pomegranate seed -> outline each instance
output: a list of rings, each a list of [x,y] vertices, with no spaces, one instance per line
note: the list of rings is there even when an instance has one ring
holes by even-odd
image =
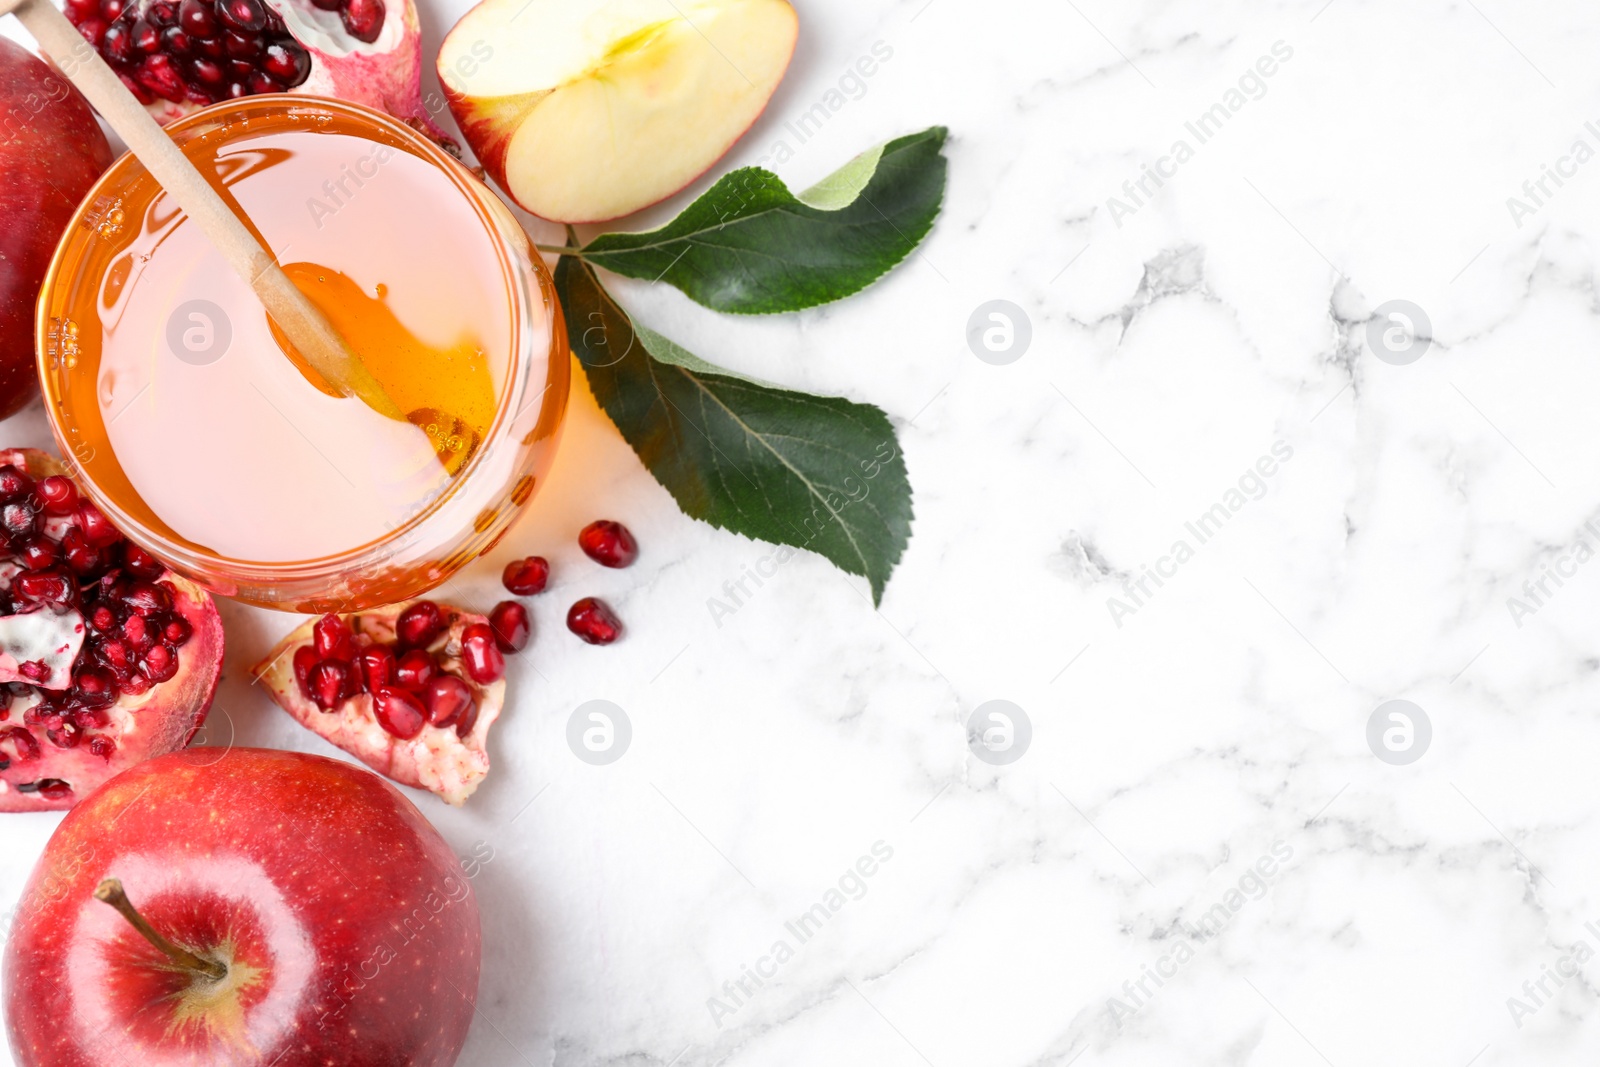
[[[226,94],[229,98],[236,99],[249,95],[247,88],[242,82],[234,81],[227,86]]]
[[[10,726],[0,730],[0,744],[7,740],[12,741],[18,762],[30,762],[39,758],[41,750],[37,740],[26,728],[19,726]]]
[[[515,601],[502,601],[491,610],[489,618],[499,650],[504,653],[517,653],[526,646],[531,632],[531,623],[527,612],[523,605]]]
[[[162,49],[170,54],[179,57],[187,57],[193,49],[193,44],[189,36],[176,26],[172,26],[162,30]]]
[[[262,37],[257,34],[241,34],[229,31],[224,34],[224,46],[226,54],[232,59],[250,59],[260,57],[262,50]]]
[[[143,675],[132,671],[127,678],[118,678],[118,685],[122,694],[132,696],[139,696],[148,691],[152,683]]]
[[[64,516],[72,514],[78,506],[79,498],[76,487],[70,478],[59,475],[51,475],[38,483],[37,491],[47,514],[54,516]]]
[[[606,567],[615,568],[628,567],[638,556],[638,547],[631,533],[620,523],[609,520],[599,520],[583,528],[578,537],[579,546],[588,557]]]
[[[350,0],[340,13],[343,24],[350,34],[365,43],[373,43],[381,32],[385,14],[385,6],[382,0]]]
[[[438,673],[438,667],[432,654],[422,649],[412,649],[399,657],[394,666],[394,680],[397,685],[413,692],[421,693],[426,691],[431,682]]]
[[[598,645],[607,645],[615,641],[622,634],[622,624],[606,604],[597,598],[582,598],[570,608],[567,617],[568,629],[587,643]]]
[[[53,566],[59,559],[59,549],[56,543],[44,538],[37,538],[24,544],[19,554],[23,566],[30,570],[42,570]]]
[[[459,738],[466,738],[471,734],[479,714],[479,709],[475,701],[468,704],[464,710],[460,713],[455,723],[455,732]]]
[[[96,735],[90,739],[88,748],[91,753],[109,762],[116,751],[116,742],[109,737],[104,735]]]
[[[258,71],[251,74],[247,80],[248,87],[253,94],[267,94],[281,91],[282,87],[276,80],[264,73]]]
[[[176,652],[163,645],[155,645],[146,652],[140,666],[141,673],[153,683],[159,683],[171,679],[178,671],[178,658]]]
[[[381,686],[393,684],[395,680],[396,659],[392,650],[383,646],[374,646],[363,650],[358,656],[356,664],[368,691],[375,691]]]
[[[74,720],[79,727],[84,730],[97,729],[104,729],[110,725],[110,717],[105,711],[97,708],[89,708],[74,714]]]
[[[100,552],[91,545],[80,528],[74,526],[68,528],[61,540],[60,544],[68,565],[75,573],[86,574],[99,569],[103,561]]]
[[[153,581],[161,576],[165,571],[165,566],[145,549],[131,542],[124,548],[123,559],[124,569],[137,578]]]
[[[403,610],[396,620],[396,633],[398,644],[405,648],[424,648],[432,644],[445,628],[445,623],[439,608],[434,602],[423,600],[412,604]]]
[[[96,17],[89,17],[75,20],[75,23],[80,34],[92,47],[98,49],[103,39],[107,26],[106,22]]]
[[[141,653],[151,648],[156,643],[156,636],[151,631],[151,627],[144,616],[136,614],[129,616],[123,624],[122,631],[123,638],[136,653]]]
[[[319,661],[316,651],[312,646],[306,645],[297,648],[292,658],[293,670],[297,681],[303,694],[309,699],[313,696],[308,682],[309,674]]]
[[[132,42],[135,49],[140,52],[147,55],[152,54],[158,50],[160,42],[159,29],[143,19],[139,19],[133,23],[131,31]]]
[[[103,17],[110,21],[116,21],[123,12],[125,5],[124,0],[101,0],[100,11]]]
[[[129,74],[119,71],[116,76],[132,94],[143,104],[147,105],[154,102],[154,95],[132,78]],[[103,44],[102,53],[106,53]]]
[[[178,23],[184,32],[195,38],[209,38],[214,37],[218,29],[211,5],[201,0],[184,0],[179,8]]]
[[[76,747],[82,739],[82,732],[75,722],[63,721],[57,726],[45,730],[47,740],[58,748],[65,749],[71,749]]]
[[[327,614],[318,620],[313,629],[313,640],[319,659],[335,658],[352,662],[357,652],[352,632],[344,619],[335,614]]]
[[[215,10],[220,19],[227,25],[240,32],[255,33],[265,28],[267,22],[263,5],[256,0],[217,0]]]
[[[308,53],[292,41],[272,43],[266,48],[262,66],[264,70],[289,88],[297,87],[308,78],[311,70],[311,61]]]
[[[184,98],[185,90],[182,80],[171,58],[160,53],[144,57],[135,74],[136,79],[156,95],[175,103],[180,102]],[[91,541],[95,540],[91,532]]]
[[[89,627],[99,633],[108,633],[116,627],[118,622],[117,614],[109,606],[99,605],[92,610],[87,620]]]
[[[189,65],[189,69],[194,77],[200,82],[209,85],[219,85],[224,81],[225,75],[223,68],[217,61],[204,57],[199,57],[192,60]]]
[[[40,682],[48,680],[51,673],[50,667],[41,660],[29,660],[18,664],[17,673],[32,682]]]
[[[496,643],[494,632],[487,623],[473,623],[463,631],[461,639],[461,657],[468,677],[481,685],[488,685],[500,679],[504,673],[504,658]]]
[[[31,494],[35,487],[32,479],[21,468],[8,464],[0,467],[0,500],[7,501],[17,500]]]
[[[177,19],[177,3],[166,0],[159,0],[151,4],[146,11],[145,16],[153,25],[162,28],[174,25]]]
[[[380,726],[388,733],[398,738],[408,740],[418,736],[427,720],[427,711],[418,695],[397,686],[380,686],[374,693],[374,715]]]
[[[162,640],[175,648],[182,647],[192,635],[192,628],[188,622],[180,617],[169,620],[162,629]]]
[[[35,783],[31,783],[34,790],[47,799],[54,801],[66,799],[72,795],[72,789],[68,783],[59,779],[42,779]],[[27,785],[18,786],[19,791],[29,791]]]
[[[124,685],[125,690],[127,678],[132,674],[132,653],[126,644],[117,638],[101,642],[97,653],[101,660]]]
[[[196,52],[210,58],[220,60],[225,57],[225,46],[221,35],[208,37],[195,37],[192,42],[193,47]]]
[[[105,548],[122,540],[122,534],[104,515],[94,504],[86,502],[79,507],[77,514],[77,524],[92,547]],[[145,61],[147,65],[155,59],[164,57],[153,57]]]
[[[34,506],[27,502],[12,502],[0,507],[0,529],[12,542],[19,542],[32,537],[38,532],[41,517]]]
[[[78,18],[98,17],[100,13],[100,6],[98,0],[66,0],[65,8],[69,14]]]
[[[77,592],[75,583],[66,575],[57,570],[24,572],[15,578],[13,588],[19,598],[25,602],[65,607],[72,603]]]
[[[532,556],[506,564],[503,573],[503,584],[508,591],[519,596],[536,595],[545,589],[549,574],[549,564],[543,557]]]
[[[316,664],[311,670],[308,677],[308,685],[312,699],[324,711],[330,711],[339,704],[349,683],[349,666],[343,662],[336,660],[327,660]]]
[[[462,679],[450,674],[442,674],[432,680],[426,692],[426,700],[428,711],[428,722],[435,726],[446,726],[456,722],[463,713],[474,706],[474,699],[471,689]]]
[[[84,705],[90,707],[101,707],[114,701],[117,694],[116,681],[109,671],[89,665],[79,670],[75,679],[74,693],[79,697]]]
[[[321,10],[328,11],[337,11],[343,6],[344,0],[311,0],[313,6]]]
[[[167,587],[161,584],[144,581],[135,583],[122,598],[123,606],[133,613],[144,617],[169,612],[173,606],[170,592]]]

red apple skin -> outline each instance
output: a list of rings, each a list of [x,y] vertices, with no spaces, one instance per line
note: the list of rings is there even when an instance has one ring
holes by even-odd
[[[15,413],[39,393],[34,349],[34,313],[42,280],[62,232],[91,185],[110,163],[113,153],[89,106],[67,80],[16,42],[0,37],[0,221],[0,346],[0,419]]]
[[[192,749],[149,760],[122,773],[69,812],[51,838],[16,911],[4,957],[5,1011],[12,1052],[21,1067],[202,1067],[324,1067],[448,1067],[455,1063],[473,1016],[481,954],[479,912],[468,877],[447,843],[397,790],[364,768],[314,755],[255,749]],[[91,896],[107,876],[120,878],[134,907],[168,939],[229,966],[225,989],[175,970],[112,909]]]

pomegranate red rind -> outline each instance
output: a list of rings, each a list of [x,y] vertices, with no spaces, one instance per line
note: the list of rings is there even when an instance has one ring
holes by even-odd
[[[374,694],[365,691],[347,697],[325,712],[302,689],[295,675],[294,659],[297,649],[313,645],[316,620],[307,621],[282,640],[253,672],[272,698],[301,724],[380,773],[401,784],[433,792],[452,805],[461,806],[489,772],[488,733],[504,707],[506,683],[503,677],[485,685],[472,681],[462,661],[462,633],[470,626],[487,623],[484,617],[441,605],[447,627],[427,647],[437,655],[442,672],[463,679],[475,702],[477,716],[465,736],[459,736],[454,725],[423,725],[415,736],[403,739],[379,723]],[[345,616],[361,649],[395,645],[397,620],[407,604]],[[391,729],[394,715],[403,712],[404,698],[388,693]]]
[[[65,716],[63,721],[37,715],[41,695],[37,690],[12,696],[8,707],[0,711],[0,812],[65,810],[127,767],[186,746],[199,729],[209,711],[221,673],[225,643],[221,618],[211,598],[203,589],[167,570],[156,582],[169,591],[172,602],[169,614],[184,621],[190,631],[179,649],[175,672],[163,681],[152,683],[141,693],[122,692],[107,706],[87,710],[95,725],[86,728],[84,714]],[[31,449],[0,450],[0,467],[12,464],[37,479],[67,473],[65,467],[49,455]],[[46,535],[77,520],[50,518],[45,525]],[[76,612],[66,612],[61,618],[83,618]],[[62,747],[61,740],[73,740],[71,747]],[[4,581],[9,587],[14,571]]]

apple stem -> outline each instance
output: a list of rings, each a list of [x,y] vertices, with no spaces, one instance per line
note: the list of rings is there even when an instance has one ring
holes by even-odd
[[[126,895],[119,879],[107,878],[100,882],[93,894],[95,898],[113,907],[151,944],[166,955],[181,968],[210,979],[220,981],[228,975],[227,967],[218,961],[201,957],[171,942],[154,929],[135,909]]]

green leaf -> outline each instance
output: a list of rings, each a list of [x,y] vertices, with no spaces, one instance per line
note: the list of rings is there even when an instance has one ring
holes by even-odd
[[[934,127],[867,151],[798,198],[771,172],[751,166],[728,173],[667,226],[647,233],[600,235],[579,253],[588,262],[629,277],[669,282],[706,307],[733,313],[769,313],[793,311],[832,302],[864,289],[909,255],[929,232],[942,204],[948,163],[942,153],[947,130]]]
[[[596,398],[648,469],[690,516],[750,537],[818,553],[849,573],[866,576],[876,604],[907,543],[912,517],[911,491],[902,454],[887,416],[877,407],[790,391],[716,368],[659,334],[633,322],[600,283],[592,268],[570,255],[560,258],[555,277],[572,349],[583,365]]]

